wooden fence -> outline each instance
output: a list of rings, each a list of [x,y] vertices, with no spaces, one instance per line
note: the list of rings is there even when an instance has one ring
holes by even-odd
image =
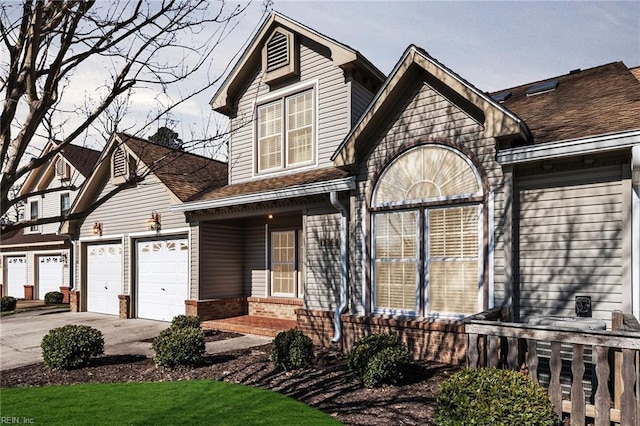
[[[465,327],[468,338],[467,364],[471,367],[491,366],[525,371],[535,381],[539,383],[539,368],[542,362],[549,368],[548,386],[545,382],[558,417],[562,418],[564,412],[570,416],[572,425],[584,425],[587,420],[598,426],[610,426],[611,422],[634,426],[640,423],[640,366],[639,362],[640,344],[640,333],[633,331],[591,331],[577,332],[571,329],[563,329],[517,323],[480,320],[470,320]],[[595,391],[586,397],[583,382],[588,375]],[[561,350],[568,359],[563,370]],[[565,396],[564,400],[560,375],[565,382]],[[550,348],[542,357],[541,347]],[[567,378],[567,365],[570,370]],[[589,374],[584,376],[588,368]]]

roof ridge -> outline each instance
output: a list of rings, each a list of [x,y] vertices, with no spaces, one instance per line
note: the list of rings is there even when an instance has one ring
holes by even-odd
[[[210,161],[216,162],[224,165],[228,165],[227,162],[189,151],[180,149],[172,148],[165,145],[160,144],[141,137],[132,135],[122,132],[118,132],[115,134],[124,139],[122,143],[126,143],[126,139],[131,139],[136,140],[150,144],[171,151],[178,153],[185,154],[195,157]]]

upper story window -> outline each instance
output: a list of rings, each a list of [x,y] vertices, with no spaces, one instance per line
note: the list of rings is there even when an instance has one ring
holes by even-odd
[[[61,180],[66,180],[70,179],[70,167],[63,158],[59,158],[56,160],[55,167],[55,173],[57,178]]]
[[[262,61],[264,74],[263,79],[265,83],[271,83],[294,76],[298,74],[298,50],[295,35],[283,28],[276,28],[265,44],[262,50]]]
[[[60,216],[64,216],[68,215],[70,208],[70,194],[68,193],[64,193],[60,194]]]
[[[132,166],[130,163],[128,155],[122,147],[117,147],[114,152],[111,159],[111,179],[112,183],[116,184],[123,183],[129,178],[131,171]]]
[[[314,92],[312,88],[303,92],[283,97],[257,107],[258,124],[257,139],[257,169],[258,173],[312,164],[315,160],[315,136],[314,131],[315,109]]]
[[[38,201],[31,201],[29,204],[30,212],[30,216],[28,217],[32,220],[38,219],[39,217],[39,205]],[[36,232],[40,229],[38,225],[33,225],[30,227],[30,231]]]

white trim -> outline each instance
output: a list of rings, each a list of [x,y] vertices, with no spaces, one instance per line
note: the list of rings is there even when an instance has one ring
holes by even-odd
[[[640,129],[631,131],[600,135],[586,138],[565,140],[560,141],[529,146],[506,149],[497,154],[497,161],[503,165],[523,163],[553,158],[559,158],[577,155],[581,155],[599,152],[603,152],[625,148],[628,148],[640,143]]]
[[[366,222],[368,214],[366,205],[363,201],[361,208],[361,220],[360,224],[361,240],[361,314],[365,315],[369,314],[373,304],[367,305],[367,291],[369,287],[367,280],[367,272],[368,258],[371,258],[367,250],[367,239],[370,238],[373,243],[373,234],[372,230],[369,230],[368,236],[366,230]],[[371,298],[374,292],[371,288]]]
[[[78,241],[82,243],[94,243],[103,242],[106,244],[114,242],[115,240],[119,240],[122,242],[126,235],[127,234],[115,234],[113,235],[92,236],[88,237],[81,237]]]
[[[345,191],[355,189],[355,176],[345,178],[299,185],[257,193],[239,195],[227,197],[216,200],[207,200],[190,202],[179,205],[170,206],[170,211],[183,212],[247,204],[268,201],[273,201],[288,198],[298,197],[328,193],[332,191]]]
[[[157,237],[171,236],[177,234],[182,234],[189,233],[191,228],[187,227],[182,228],[166,229],[162,229],[159,231],[144,231],[132,233],[128,234],[128,237],[137,239],[141,238],[145,238],[159,236]]]
[[[489,194],[488,207],[488,228],[487,230],[489,239],[488,244],[488,259],[487,264],[489,269],[488,274],[488,308],[491,309],[495,306],[495,222],[494,224],[495,216],[495,194],[492,190]]]
[[[22,247],[43,246],[45,246],[64,245],[66,241],[70,241],[69,239],[66,239],[62,240],[46,242],[41,242],[27,243],[21,244],[7,245],[3,244],[2,246],[3,248]]]
[[[631,251],[632,303],[632,312],[636,318],[640,318],[640,181],[632,184],[631,197],[631,220],[632,222]],[[640,173],[640,145],[637,145],[632,148],[632,173]]]
[[[484,253],[483,249],[484,243],[484,204],[480,203],[476,211],[476,218],[478,225],[478,248],[477,246],[478,254],[478,293],[477,308],[478,312],[484,311],[483,299],[484,293]]]

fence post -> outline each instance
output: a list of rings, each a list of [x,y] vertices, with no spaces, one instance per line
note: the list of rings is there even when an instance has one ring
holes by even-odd
[[[622,382],[622,353],[618,350],[613,350],[613,391],[614,409],[621,409],[621,397],[623,389]],[[623,312],[619,310],[614,310],[612,313],[612,330],[614,331],[623,326],[624,321]]]

